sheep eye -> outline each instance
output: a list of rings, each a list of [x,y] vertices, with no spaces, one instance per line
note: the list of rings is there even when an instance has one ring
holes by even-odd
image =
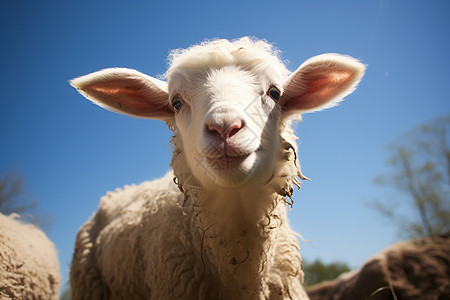
[[[171,103],[174,110],[177,112],[180,110],[183,105],[183,101],[177,96],[173,98]]]
[[[278,101],[279,101],[281,95],[280,91],[277,87],[273,86],[271,86],[268,91],[267,93],[273,100]]]

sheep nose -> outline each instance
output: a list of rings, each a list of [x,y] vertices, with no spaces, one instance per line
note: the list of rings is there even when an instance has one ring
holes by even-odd
[[[213,122],[209,122],[207,125],[207,130],[211,133],[217,135],[218,135],[224,140],[232,137],[238,133],[244,126],[244,122],[240,120],[235,120],[228,123],[221,124]]]

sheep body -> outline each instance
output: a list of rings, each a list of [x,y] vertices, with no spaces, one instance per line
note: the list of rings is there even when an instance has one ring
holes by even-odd
[[[130,116],[164,120],[174,132],[172,139],[173,153],[171,165],[174,170],[161,179],[109,193],[102,198],[99,209],[78,233],[71,271],[72,299],[129,299],[133,298],[172,299],[308,299],[301,284],[303,278],[298,242],[287,221],[286,203],[290,203],[294,185],[301,186],[298,178],[307,179],[300,171],[297,155],[296,138],[291,127],[291,116],[332,106],[355,89],[364,72],[364,66],[352,58],[335,54],[327,54],[310,59],[290,75],[274,48],[266,42],[245,37],[234,41],[216,40],[173,52],[167,74],[167,83],[133,70],[116,68],[103,70],[73,80],[71,84],[88,99],[109,110]]]
[[[308,289],[309,299],[326,300],[363,299],[384,300],[394,299],[394,294],[397,299],[447,299],[450,295],[450,233],[445,235],[431,238],[425,238],[398,243],[382,251],[366,262],[361,269],[344,274],[335,280],[319,284]]]
[[[18,215],[5,216],[0,213],[0,299],[58,299],[60,277],[58,260],[55,248],[52,242],[50,242],[44,233],[33,225],[29,224],[24,224],[18,220]]]
[[[124,299],[142,299],[151,296],[151,299],[234,299],[253,298],[282,299],[289,296],[293,299],[308,299],[302,287],[303,274],[301,270],[301,259],[295,233],[289,228],[284,203],[279,205],[274,212],[280,225],[276,243],[272,247],[272,251],[264,253],[274,266],[269,269],[258,270],[254,276],[263,278],[266,282],[261,285],[259,295],[244,283],[235,291],[224,285],[225,279],[205,261],[215,245],[216,237],[220,237],[221,250],[231,254],[218,256],[222,259],[214,262],[214,266],[221,265],[230,266],[232,273],[237,274],[239,265],[249,259],[251,255],[259,256],[260,247],[253,253],[246,253],[247,247],[243,250],[238,248],[237,255],[225,247],[235,248],[238,243],[244,243],[248,236],[244,233],[246,228],[227,226],[227,235],[210,226],[218,221],[205,222],[210,228],[198,228],[198,211],[191,210],[186,211],[185,203],[185,194],[181,193],[173,180],[174,176],[173,172],[168,172],[163,178],[150,182],[128,186],[106,194],[101,200],[98,211],[83,227],[78,234],[71,271],[72,299]],[[249,282],[255,280],[249,271],[241,271]],[[221,272],[225,274],[226,267],[221,267]],[[189,190],[194,197],[195,190]],[[287,285],[291,289],[286,291]]]

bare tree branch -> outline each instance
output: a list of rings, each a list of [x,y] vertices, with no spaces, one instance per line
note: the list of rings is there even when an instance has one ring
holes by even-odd
[[[35,211],[38,205],[38,201],[25,192],[23,176],[17,174],[9,173],[0,177],[0,213],[7,215],[14,213],[20,214],[22,221],[28,222],[40,227],[45,227],[42,229],[48,229],[48,228],[52,222],[52,218],[48,215],[42,214],[37,214]]]
[[[450,116],[439,118],[430,123],[412,131],[399,138],[396,144],[390,146],[391,154],[388,164],[392,172],[381,179],[376,177],[376,182],[382,185],[388,186],[397,191],[398,195],[406,196],[407,205],[417,212],[417,217],[406,217],[385,202],[377,201],[374,206],[381,214],[395,222],[405,236],[409,238],[420,237],[425,235],[430,236],[444,233],[450,231],[450,163],[449,138]]]

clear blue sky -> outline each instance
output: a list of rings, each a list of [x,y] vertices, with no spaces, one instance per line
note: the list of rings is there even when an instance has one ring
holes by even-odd
[[[293,228],[314,244],[302,243],[303,256],[308,259],[320,258],[327,262],[341,260],[356,268],[374,254],[397,240],[396,230],[367,205],[374,200],[383,198],[387,192],[372,182],[373,178],[389,171],[384,163],[387,157],[386,145],[393,142],[404,132],[422,123],[450,112],[450,1],[221,1],[214,1],[5,1],[0,2],[1,45],[1,99],[0,122],[1,138],[0,175],[14,170],[25,175],[27,192],[39,201],[39,212],[53,215],[54,223],[47,233],[57,246],[64,282],[68,281],[68,271],[77,230],[96,209],[100,198],[108,190],[161,176],[168,170],[171,152],[168,145],[171,132],[159,121],[134,119],[105,111],[84,100],[68,83],[69,79],[108,67],[130,67],[152,75],[165,73],[168,50],[188,46],[207,38],[234,38],[249,35],[267,39],[281,49],[292,71],[308,57],[327,52],[336,52],[351,55],[368,65],[368,70],[359,87],[341,106],[322,112],[305,115],[296,131],[300,139],[299,154],[304,174],[313,179],[294,194],[295,206],[289,217]]]

